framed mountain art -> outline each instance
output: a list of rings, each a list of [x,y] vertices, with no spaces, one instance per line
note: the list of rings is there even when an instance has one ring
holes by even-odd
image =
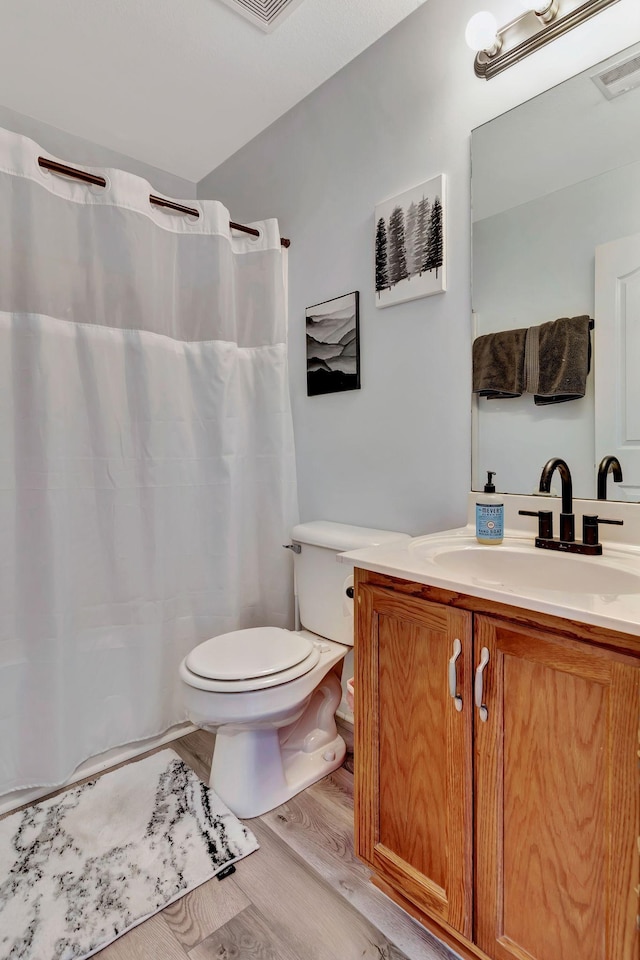
[[[444,292],[446,287],[445,237],[445,177],[441,175],[375,206],[375,264],[376,306],[381,307]]]
[[[360,389],[359,310],[359,291],[351,293],[308,307],[306,311],[307,380],[307,396]]]

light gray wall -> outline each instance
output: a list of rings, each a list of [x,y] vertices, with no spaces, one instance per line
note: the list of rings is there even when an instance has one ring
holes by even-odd
[[[53,126],[0,105],[0,127],[25,136],[37,142],[45,151],[66,162],[90,166],[112,167],[125,170],[148,180],[155,189],[166,195],[177,198],[194,198],[196,194],[196,184],[120,153],[62,131]]]
[[[463,41],[466,22],[477,9],[477,0],[429,0],[421,8],[198,184],[198,197],[221,199],[242,222],[278,216],[282,233],[292,239],[289,264],[291,389],[296,433],[301,519],[323,518],[418,533],[464,524],[470,479],[470,356],[471,350],[469,136],[472,128],[640,38],[640,3],[623,0],[581,28],[488,83],[473,76],[473,56]],[[375,308],[373,258],[374,204],[441,173],[448,177],[448,291],[444,294],[379,310]],[[310,398],[306,396],[304,307],[355,289],[361,290],[362,391]],[[514,15],[510,0],[496,0],[490,6],[502,24]]]

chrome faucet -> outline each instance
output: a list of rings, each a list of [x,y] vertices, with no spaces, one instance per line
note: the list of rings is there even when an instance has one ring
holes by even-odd
[[[558,539],[553,537],[553,519],[551,510],[530,511],[520,510],[518,514],[538,517],[539,525],[538,535],[535,539],[535,547],[595,556],[602,554],[602,546],[598,540],[598,524],[622,525],[623,521],[605,519],[595,515],[584,515],[583,520],[583,542],[575,542],[575,518],[573,512],[572,480],[568,464],[561,458],[551,458],[544,466],[540,478],[539,489],[541,493],[550,493],[552,476],[557,468],[560,475],[562,484],[562,510],[560,514],[560,534]],[[606,478],[609,468],[613,467],[614,479],[618,480],[613,460],[622,479],[619,462],[613,456],[602,461],[600,468],[603,472],[604,481],[606,485]]]
[[[623,478],[622,469],[619,460],[614,456],[605,456],[602,460],[598,468],[597,479],[597,500],[607,500],[607,479],[609,472],[613,472],[613,478],[615,482],[622,482]]]
[[[562,511],[560,515],[560,541],[567,543],[575,541],[575,521],[572,502],[572,480],[570,471],[566,462],[560,458],[552,458],[544,465],[540,478],[539,489],[540,493],[551,493],[551,481],[553,473],[557,469],[561,478],[562,488]]]

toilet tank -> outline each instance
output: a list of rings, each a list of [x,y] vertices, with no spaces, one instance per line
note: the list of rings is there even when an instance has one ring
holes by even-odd
[[[326,521],[313,521],[296,525],[292,532],[292,541],[301,547],[300,553],[295,554],[295,579],[301,626],[322,637],[352,646],[354,642],[353,629],[353,599],[349,598],[346,591],[353,583],[353,573],[349,566],[338,562],[337,557],[339,553],[366,547],[410,539],[408,535],[389,531],[361,527]]]

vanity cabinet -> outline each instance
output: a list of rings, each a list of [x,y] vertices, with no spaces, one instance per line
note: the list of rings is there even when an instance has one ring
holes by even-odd
[[[447,686],[448,666],[455,637],[461,640],[458,674],[460,688],[471,680],[471,613],[362,585],[358,591],[358,636],[365,641],[359,644],[356,695],[356,715],[363,719],[357,725],[359,766],[370,775],[365,786],[361,776],[357,823],[359,855],[391,882],[400,886],[417,906],[469,937],[472,923],[472,709],[457,711]]]
[[[640,878],[639,726],[640,722],[640,642],[621,639],[563,620],[358,570],[356,574],[356,627],[355,782],[357,854],[372,867],[375,882],[464,956],[507,960],[639,960],[638,889]],[[474,704],[474,670],[486,660],[478,703]],[[459,646],[453,679],[451,662]]]

